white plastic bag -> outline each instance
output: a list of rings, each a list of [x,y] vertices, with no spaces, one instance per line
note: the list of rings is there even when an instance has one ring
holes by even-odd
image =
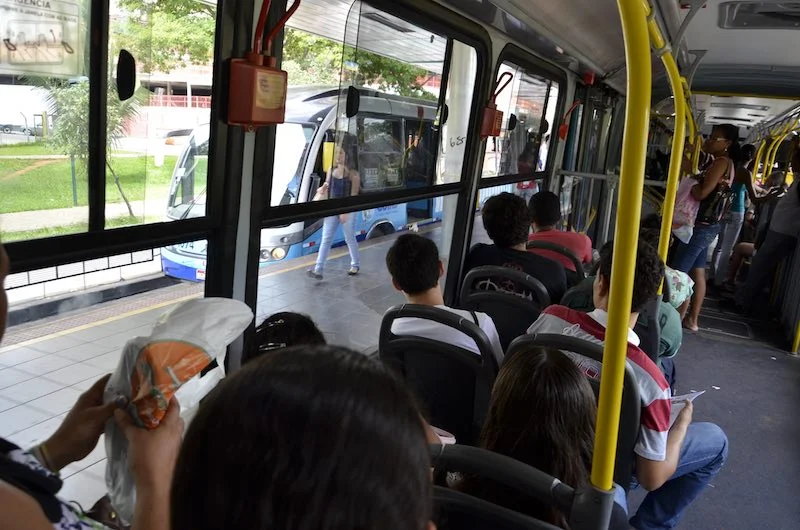
[[[239,336],[253,319],[253,313],[247,305],[239,301],[222,298],[205,298],[184,302],[158,319],[149,337],[136,337],[128,341],[116,369],[109,380],[104,395],[104,402],[116,400],[123,395],[127,400],[129,414],[140,427],[155,428],[163,417],[172,396],[176,396],[181,406],[181,415],[187,425],[194,416],[200,401],[224,378],[223,359],[227,346]],[[128,441],[114,421],[108,421],[105,431],[105,443],[108,460],[106,482],[111,502],[123,522],[130,523],[133,517],[135,502],[135,485],[128,466]],[[214,360],[218,360],[218,366],[202,377],[198,374]]]

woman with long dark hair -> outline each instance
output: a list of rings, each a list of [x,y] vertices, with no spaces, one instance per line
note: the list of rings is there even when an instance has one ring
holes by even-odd
[[[351,529],[422,530],[432,527],[432,488],[430,480],[430,457],[424,422],[402,382],[382,364],[345,348],[304,346],[276,350],[253,361],[221,383],[205,401],[187,431],[175,469],[171,493],[171,530],[213,530],[224,528],[256,530]]]
[[[558,350],[540,347],[535,347],[525,351],[519,351],[504,362],[494,385],[489,411],[480,439],[480,447],[505,455],[532,466],[576,488],[589,483],[597,408],[594,394],[587,378],[572,360]],[[466,477],[458,489],[493,503],[567,529],[566,516],[559,511],[511,489],[482,478]],[[611,529],[628,528],[624,507],[617,503],[612,513]]]
[[[695,283],[690,309],[684,320],[684,327],[693,331],[698,331],[698,319],[706,291],[706,277],[705,270],[708,259],[708,248],[720,232],[720,224],[730,204],[730,190],[734,182],[736,162],[740,155],[738,128],[729,124],[714,126],[702,149],[715,158],[710,166],[697,178],[697,184],[691,188],[691,198],[699,203],[691,239],[687,243],[677,240],[674,254],[670,264],[675,269],[688,273]]]

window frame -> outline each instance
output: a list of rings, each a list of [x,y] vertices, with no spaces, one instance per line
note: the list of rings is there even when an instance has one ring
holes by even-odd
[[[493,79],[497,79],[501,66],[505,63],[510,63],[518,67],[528,74],[538,76],[559,84],[559,92],[556,107],[555,115],[558,121],[563,116],[566,100],[566,92],[568,79],[565,71],[535,56],[514,44],[507,44],[501,51],[496,63]],[[493,177],[481,178],[482,168],[478,175],[479,189],[501,186],[531,180],[544,180],[544,190],[548,188],[557,149],[553,149],[553,133],[557,133],[559,122],[551,124],[551,143],[548,148],[548,152],[544,170],[531,173],[502,175]],[[552,90],[552,85],[548,90]]]

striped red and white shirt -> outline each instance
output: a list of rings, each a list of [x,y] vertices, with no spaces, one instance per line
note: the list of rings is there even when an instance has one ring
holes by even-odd
[[[640,394],[642,407],[639,439],[634,450],[637,454],[649,460],[662,461],[666,460],[666,451],[671,409],[671,395],[670,388],[661,371],[653,361],[639,348],[639,337],[629,328],[627,359],[627,364],[632,368]],[[553,305],[546,308],[528,330],[529,334],[544,333],[564,334],[599,344],[603,344],[608,318],[607,312],[598,309],[589,313],[579,312],[560,305]],[[566,352],[590,378],[599,379],[601,368],[601,363],[583,356],[570,352]]]

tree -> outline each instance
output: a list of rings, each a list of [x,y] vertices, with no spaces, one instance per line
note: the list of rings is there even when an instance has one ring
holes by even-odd
[[[284,69],[290,73],[290,84],[340,84],[340,71],[348,67],[355,67],[346,80],[356,85],[377,85],[380,90],[393,92],[400,95],[418,97],[436,100],[435,96],[423,89],[420,80],[425,78],[430,74],[422,68],[398,60],[346,45],[296,29],[287,28],[285,32],[283,54]]]
[[[112,26],[113,37],[115,47],[128,50],[136,57],[142,71],[150,73],[157,71],[168,73],[175,68],[184,67],[190,64],[209,64],[213,57],[215,26],[215,19],[207,15],[198,14],[188,15],[189,20],[172,13],[158,11],[143,15],[131,14],[122,21]]]
[[[66,83],[62,80],[46,79],[35,83],[47,90],[50,110],[54,117],[53,129],[47,141],[56,149],[78,161],[82,171],[87,172],[86,166],[89,150],[89,81]],[[120,101],[115,86],[114,80],[109,78],[107,97],[107,136],[106,141],[108,146],[119,147],[120,140],[125,137],[125,126],[128,121],[137,116],[143,103],[149,95],[148,91],[140,88],[133,97],[125,101]],[[126,203],[131,217],[135,214],[122,188],[119,178],[112,165],[110,159],[106,159],[106,164],[114,179],[122,200]]]
[[[148,13],[165,13],[181,18],[193,15],[205,15],[213,19],[216,17],[216,0],[118,0],[119,5],[131,12]]]

